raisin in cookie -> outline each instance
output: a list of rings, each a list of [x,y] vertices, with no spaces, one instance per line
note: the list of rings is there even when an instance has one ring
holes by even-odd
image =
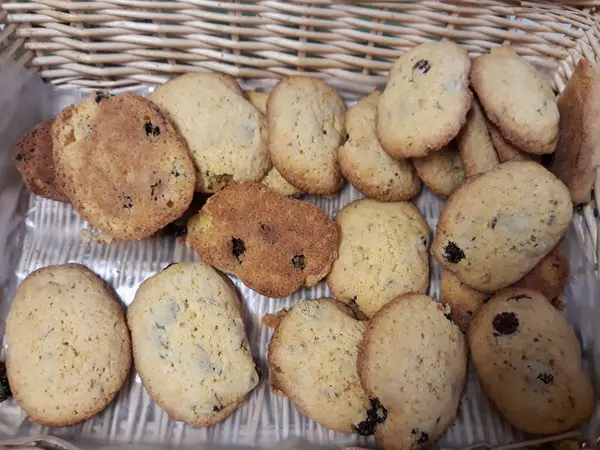
[[[358,350],[366,324],[356,319],[349,308],[335,300],[323,298],[315,300],[300,301],[288,311],[277,315],[277,325],[269,344],[268,354],[271,390],[277,394],[287,396],[302,413],[327,428],[346,433],[357,432],[362,435],[372,435],[378,422],[385,420],[382,409],[377,410],[360,384],[356,367]]]
[[[13,395],[33,423],[50,426],[68,426],[86,420],[103,410],[114,398],[125,382],[131,366],[131,347],[124,309],[111,289],[94,273],[84,266],[76,264],[43,267],[30,274],[18,288],[7,319],[6,337],[8,345],[6,368]]]
[[[443,149],[429,154],[422,158],[418,158],[412,159],[418,175],[425,185],[428,188],[437,195],[443,197],[449,197],[461,185],[466,181],[466,175],[462,163],[460,154],[453,141]]]
[[[175,264],[144,281],[136,292],[135,298],[128,310],[127,317],[132,337],[135,365],[144,386],[153,399],[172,419],[184,421],[195,426],[209,426],[225,419],[243,404],[248,393],[258,384],[259,378],[250,350],[243,322],[243,311],[234,286],[228,278],[204,262]]]
[[[456,137],[465,122],[467,113],[470,108],[472,95],[469,89],[468,77],[471,66],[471,61],[465,49],[448,40],[443,40],[419,45],[400,57],[391,69],[386,87],[379,101],[377,115],[377,136],[382,147],[391,156],[397,159],[426,156],[429,152],[441,149]]]
[[[287,297],[303,285],[312,286],[329,273],[333,261],[337,257],[338,231],[334,222],[318,207],[308,202],[283,197],[260,183],[241,183],[229,186],[210,198],[202,209],[188,224],[188,244],[197,251],[203,260],[226,272],[237,276],[250,288],[268,297]]]
[[[545,79],[509,46],[499,46],[474,60],[471,75],[471,83],[490,121],[496,125],[507,140],[525,152],[536,154],[547,154],[555,151],[558,137],[559,113],[554,93]]]
[[[489,296],[474,289],[462,283],[458,277],[448,270],[443,270],[441,279],[440,290],[440,303],[450,306],[450,311],[449,315],[450,319],[464,331],[468,328],[469,323],[474,315]]]
[[[338,154],[341,170],[345,178],[360,191],[369,197],[382,201],[395,201],[408,200],[417,195],[421,188],[419,179],[410,160],[396,160],[390,157],[381,147],[375,134],[377,104],[381,95],[380,91],[375,91],[359,101],[346,112],[346,126],[348,134],[348,140],[339,149]]]
[[[214,193],[233,182],[260,181],[266,174],[271,166],[266,143],[266,125],[264,116],[246,99],[243,92],[235,80],[225,75],[214,73],[190,73],[172,79],[162,85],[157,87],[150,97],[164,112],[185,139],[197,169],[197,180],[196,190],[206,193]]]
[[[582,367],[580,345],[572,327],[539,291],[520,288],[508,288],[499,292],[481,308],[470,324],[468,335],[472,357],[484,390],[499,410],[514,427],[532,434],[557,434],[571,429],[585,422],[592,414],[595,408],[595,394],[589,377]]]
[[[591,199],[592,186],[596,178],[597,169],[600,165],[600,131],[598,127],[600,120],[600,67],[594,67],[586,60],[582,58],[576,67],[564,90],[558,100],[558,107],[560,112],[559,137],[556,153],[552,164],[551,169],[569,188],[573,203],[577,204],[588,203]]]
[[[58,179],[76,211],[88,222],[116,240],[132,240],[147,237],[181,216],[186,210],[192,199],[194,191],[194,168],[184,141],[157,107],[150,101],[133,93],[107,97],[97,93],[80,104],[69,106],[58,115],[53,126],[53,154]]]
[[[557,244],[569,225],[572,214],[572,205],[567,187],[550,172],[535,162],[515,161],[501,164],[490,171],[466,183],[457,190],[446,204],[441,214],[432,246],[432,254],[444,268],[456,274],[462,282],[481,292],[492,293],[517,281],[534,268]]]
[[[344,181],[338,164],[337,151],[345,136],[344,116],[345,107],[338,93],[324,82],[318,79],[299,76],[293,76],[280,81],[270,94],[267,104],[267,112],[269,151],[273,164],[286,180],[304,192],[321,195],[331,195],[338,191]]]
[[[488,127],[489,133],[500,162],[517,161],[534,161],[539,162],[539,156],[528,153],[522,151],[506,140],[497,127],[492,123],[488,121]]]
[[[375,439],[385,449],[407,449],[419,448],[440,438],[448,427],[455,421],[461,396],[466,382],[467,364],[467,347],[465,339],[459,328],[445,317],[444,307],[427,295],[405,294],[386,304],[368,323],[364,339],[360,347],[357,365],[362,385],[370,396],[378,401],[387,412],[387,419],[376,428]]]

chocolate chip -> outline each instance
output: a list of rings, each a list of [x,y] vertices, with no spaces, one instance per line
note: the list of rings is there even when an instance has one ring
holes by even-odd
[[[522,294],[514,296],[508,298],[507,300],[513,300],[518,301],[524,299],[532,299],[532,297],[525,294]]]
[[[5,363],[0,361],[0,402],[4,401],[8,398],[12,396],[12,394],[7,375],[6,370]]]
[[[133,206],[133,198],[130,196],[123,196],[122,199],[122,203],[124,208],[127,209],[131,209]]]
[[[420,60],[413,66],[413,70],[421,72],[422,74],[426,74],[430,69],[431,67],[428,61],[426,60]]]
[[[495,229],[497,222],[497,218],[494,218],[490,223],[490,227],[493,229]]]
[[[19,152],[16,156],[16,160],[19,161],[23,161],[24,157],[24,155],[20,153]]]
[[[540,373],[539,375],[538,373],[537,379],[538,379],[543,382],[543,383],[548,385],[548,384],[552,385],[553,383],[554,377],[552,374],[546,373]]]
[[[173,172],[172,170],[171,175],[173,175],[175,177],[179,177],[180,175],[180,173],[176,170],[178,169],[173,169]]]
[[[450,241],[446,246],[444,250],[444,254],[443,257],[449,262],[455,264],[459,262],[465,258],[465,254],[455,243]]]
[[[217,405],[213,406],[213,411],[215,412],[219,412],[224,409],[224,406],[220,405]]]
[[[327,135],[327,133],[328,135],[327,130],[323,129],[322,132],[323,135]]]
[[[469,316],[473,316],[473,312],[469,310],[465,313]]]
[[[387,409],[381,404],[377,398],[370,398],[371,407],[366,411],[367,417],[366,419],[353,427],[358,434],[362,436],[369,436],[374,434],[376,425],[379,424],[384,423],[387,417]]]
[[[103,100],[108,98],[112,95],[97,91],[96,93],[95,102],[97,104],[98,104]]]
[[[416,442],[417,444],[421,444],[426,443],[429,439],[429,438],[428,434],[417,429],[412,429],[411,431],[411,435],[416,438]]]
[[[232,254],[235,256],[239,263],[241,263],[242,262],[240,257],[246,250],[246,248],[243,240],[238,238],[232,237]]]
[[[301,254],[297,254],[291,259],[293,266],[297,269],[304,270],[305,266],[305,256]]]
[[[517,317],[514,313],[510,312],[503,312],[495,316],[492,324],[495,331],[494,336],[510,335],[515,333],[518,329],[519,325],[519,321]]]
[[[155,126],[149,121],[145,123],[144,128],[145,132],[147,136],[155,136],[155,137],[160,135],[160,127],[156,126]]]
[[[428,243],[428,239],[424,236],[421,236],[420,239],[422,244],[426,247]]]

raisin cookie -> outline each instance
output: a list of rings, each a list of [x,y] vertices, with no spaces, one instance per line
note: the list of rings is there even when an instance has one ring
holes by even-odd
[[[266,174],[271,166],[266,143],[266,125],[264,116],[247,100],[238,84],[231,78],[225,75],[214,73],[190,73],[172,79],[162,85],[157,87],[150,97],[164,112],[185,139],[197,169],[196,190],[205,193],[214,193],[233,182],[260,181]]]
[[[475,179],[469,181],[459,188],[448,201],[441,214],[432,246],[432,254],[444,268],[456,274],[462,282],[481,292],[492,293],[517,281],[534,268],[557,244],[569,225],[572,214],[572,205],[567,187],[550,172],[535,162],[515,161],[502,164]]]
[[[321,195],[333,195],[343,185],[343,178],[338,164],[337,151],[345,136],[344,116],[346,107],[338,93],[324,82],[318,79],[299,76],[293,76],[280,81],[271,92],[267,104],[267,112],[269,151],[273,164],[286,180],[304,192]]]
[[[260,382],[250,350],[243,321],[243,310],[234,286],[228,278],[204,262],[174,264],[143,282],[137,290],[134,301],[128,309],[127,318],[132,337],[135,366],[146,389],[155,402],[174,420],[181,420],[195,426],[209,426],[225,419],[244,403],[246,396]]]
[[[55,162],[57,177],[76,211],[88,222],[116,240],[132,240],[147,237],[178,218],[185,212],[193,197],[195,177],[193,164],[188,153],[185,143],[159,109],[147,99],[130,93],[116,96],[93,95],[82,103],[68,107],[59,114],[53,126],[53,157]]]
[[[78,264],[65,264],[41,268],[30,274],[18,288],[7,319],[6,337],[8,344],[6,365],[9,382],[14,397],[33,422],[48,426],[68,426],[86,420],[103,410],[113,399],[126,381],[131,365],[131,345],[123,308],[112,290],[94,273],[86,267]]]
[[[468,179],[486,172],[490,170],[499,164],[499,159],[491,139],[487,125],[487,121],[479,103],[476,98],[473,98],[471,108],[467,116],[467,120],[456,139],[456,144],[460,154],[462,165]]]
[[[210,198],[200,212],[189,221],[187,241],[203,260],[226,272],[237,276],[250,288],[268,297],[287,297],[303,285],[312,286],[328,274],[337,255],[338,231],[334,222],[318,207],[308,202],[283,197],[260,183],[242,183],[229,186]]]
[[[437,42],[430,42],[417,46],[399,58],[391,69],[386,87],[380,99],[377,110],[377,136],[382,147],[391,156],[397,159],[426,156],[429,152],[441,149],[456,137],[466,120],[466,116],[470,108],[472,96],[469,86],[468,78],[471,66],[471,61],[465,49],[447,39]]]
[[[522,151],[506,140],[497,127],[492,123],[488,121],[488,127],[489,133],[500,162],[517,161],[534,161],[539,162],[539,157],[535,155],[528,153]]]
[[[52,126],[55,119],[50,119],[38,125],[31,131],[23,136],[16,145],[13,151],[13,162],[17,169],[20,173],[31,192],[42,197],[61,202],[68,203],[69,199],[56,179],[55,174],[55,169],[52,146]]]
[[[429,226],[416,207],[410,202],[383,203],[370,199],[362,199],[353,202],[343,208],[335,218],[340,231],[339,257],[334,262],[326,282],[336,298],[361,312],[368,317],[372,316],[384,305],[399,295],[407,292],[426,293],[429,285],[429,256],[428,251],[430,231]]]
[[[570,325],[539,291],[520,288],[508,288],[499,292],[481,308],[470,324],[468,336],[472,357],[484,390],[499,410],[514,427],[531,434],[557,434],[571,429],[587,421],[595,409],[595,395],[589,376],[582,367],[580,344]]]
[[[375,439],[385,449],[407,450],[421,447],[440,438],[448,427],[455,421],[467,374],[467,347],[465,338],[458,327],[446,318],[443,306],[430,297],[418,294],[405,294],[386,304],[368,323],[364,338],[359,351],[357,366],[360,379],[367,393],[387,411],[387,419],[376,427]]]
[[[455,190],[466,181],[466,176],[461,159],[461,156],[453,141],[443,149],[429,154],[422,158],[417,158],[413,159],[417,174],[424,184],[428,188],[437,195],[441,197],[450,197]]]
[[[440,302],[444,305],[448,305],[450,308],[449,318],[465,332],[473,316],[490,296],[471,288],[460,281],[458,277],[448,270],[443,270],[441,279],[440,292]]]
[[[338,154],[341,171],[344,176],[350,183],[367,196],[380,201],[394,201],[409,200],[418,194],[421,188],[419,179],[410,160],[396,160],[390,157],[381,147],[375,134],[377,104],[381,94],[378,90],[363,98],[346,112],[346,126],[348,134],[348,139],[344,145],[339,148]]]
[[[559,137],[556,153],[552,164],[551,169],[569,188],[573,203],[577,204],[588,203],[591,199],[592,186],[596,178],[597,169],[600,165],[600,131],[598,127],[600,120],[600,67],[594,67],[583,57],[579,62],[565,89],[558,100],[558,107],[560,112]]]
[[[509,46],[499,46],[474,60],[471,75],[471,83],[490,121],[496,125],[507,140],[523,151],[535,154],[547,154],[555,151],[558,137],[559,113],[554,93],[547,81]]]
[[[377,423],[385,419],[382,409],[377,410],[362,387],[357,372],[357,361],[358,349],[363,337],[366,323],[356,319],[348,307],[332,299],[322,299],[300,301],[288,311],[277,315],[278,323],[269,344],[268,355],[271,390],[277,394],[287,396],[302,413],[327,428],[346,433],[357,432],[362,435],[370,435],[374,433]]]

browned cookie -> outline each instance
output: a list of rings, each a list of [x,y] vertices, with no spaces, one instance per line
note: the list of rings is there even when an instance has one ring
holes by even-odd
[[[591,200],[591,190],[596,177],[597,169],[600,165],[600,130],[598,126],[600,122],[600,67],[594,67],[586,60],[582,58],[578,64],[565,89],[559,98],[558,105],[560,115],[558,144],[551,169],[569,188],[573,203],[577,204],[586,203]]]
[[[498,128],[488,120],[487,124],[491,139],[498,155],[498,157],[501,163],[509,161],[539,161],[539,158],[535,155],[529,154],[520,150],[505,139]]]
[[[283,197],[260,183],[241,183],[229,186],[211,197],[202,209],[188,224],[188,244],[197,251],[203,260],[226,272],[237,276],[250,288],[268,297],[287,297],[303,285],[312,286],[329,273],[333,260],[337,259],[338,233],[336,225],[321,209],[308,202]]]
[[[466,175],[461,160],[461,156],[454,142],[450,142],[444,149],[429,153],[427,156],[413,159],[414,166],[419,177],[428,188],[437,195],[443,197],[450,197],[455,190],[466,181]]]
[[[488,296],[488,295],[480,292],[462,283],[458,277],[448,270],[444,270],[441,277],[440,300],[442,304],[450,306],[450,319],[464,331],[467,329],[472,318],[477,312]]]
[[[55,119],[50,119],[38,125],[31,131],[23,136],[16,145],[13,151],[13,162],[25,181],[32,193],[53,200],[68,203],[69,201],[55,177],[55,171],[54,160],[52,154],[52,138],[51,129]]]

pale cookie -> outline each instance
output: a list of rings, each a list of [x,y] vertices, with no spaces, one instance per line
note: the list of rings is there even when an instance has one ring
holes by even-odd
[[[248,394],[260,382],[250,350],[243,322],[243,311],[234,286],[228,278],[204,262],[175,264],[144,281],[137,290],[134,300],[128,310],[127,317],[132,336],[135,366],[146,389],[155,402],[174,420],[181,420],[195,426],[209,426],[225,419],[243,404]]]
[[[349,137],[345,144],[340,147],[338,153],[340,167],[343,175],[360,191],[367,196],[382,201],[394,201],[409,200],[419,193],[421,185],[414,168],[410,160],[396,160],[390,157],[381,147],[375,134],[377,107],[381,92],[376,91],[363,98],[346,112],[346,126]]]
[[[499,164],[498,156],[495,149],[486,123],[487,121],[479,103],[476,98],[473,98],[471,108],[467,116],[467,120],[456,139],[456,144],[459,151],[463,167],[468,179],[486,172],[490,170]]]
[[[185,212],[193,197],[195,177],[193,165],[184,142],[155,104],[147,99],[133,94],[126,94],[107,97],[97,93],[78,105],[72,105],[60,113],[53,126],[53,154],[58,179],[76,211],[93,226],[117,240],[132,240],[147,237],[178,218]]]
[[[539,156],[521,151],[503,137],[499,129],[492,123],[488,121],[488,128],[492,142],[497,153],[499,161],[502,163],[510,161],[534,161],[539,162]]]
[[[413,159],[414,166],[419,177],[428,188],[437,195],[443,197],[450,197],[455,190],[466,181],[466,175],[462,163],[460,154],[453,141],[443,149],[429,154],[422,158],[417,158]]]
[[[214,73],[190,73],[172,79],[162,85],[157,87],[150,97],[164,112],[185,139],[197,169],[196,190],[206,193],[214,193],[233,182],[260,181],[266,174],[271,166],[266,143],[266,125],[264,116],[246,99],[243,92],[235,80],[225,75]]]
[[[588,203],[591,199],[591,192],[596,177],[597,169],[600,165],[600,131],[598,127],[600,120],[600,67],[594,67],[583,57],[579,62],[565,89],[558,100],[558,106],[560,113],[559,138],[556,152],[551,169],[567,186],[570,190],[573,203],[577,204]],[[598,199],[600,194],[596,193]]]
[[[266,116],[267,112],[267,104],[269,93],[266,93],[254,91],[246,91],[246,95],[251,104],[264,115]]]
[[[126,381],[131,365],[131,345],[123,308],[113,291],[94,273],[86,267],[78,264],[66,264],[41,268],[30,274],[18,288],[7,319],[6,336],[8,347],[6,365],[9,382],[14,397],[32,421],[41,425],[59,427],[72,425],[92,417],[104,409],[113,399]]]
[[[448,270],[443,270],[441,279],[440,292],[440,303],[450,306],[450,311],[449,315],[450,319],[464,331],[468,328],[469,323],[474,315],[489,296],[476,290],[471,288],[460,281],[458,277]]]
[[[572,205],[567,187],[545,168],[534,162],[515,161],[504,163],[475,179],[468,181],[455,192],[446,204],[441,214],[432,246],[432,254],[444,268],[456,274],[462,282],[482,292],[492,293],[517,281],[534,268],[557,244],[569,225],[572,214]]]
[[[468,335],[472,357],[483,388],[504,417],[515,427],[528,433],[549,435],[564,432],[582,424],[590,418],[596,407],[594,391],[589,376],[582,366],[580,344],[572,328],[565,318],[537,291],[520,288],[509,288],[499,292],[482,307],[470,324]]]
[[[555,151],[558,137],[559,113],[554,93],[546,80],[509,46],[494,47],[490,52],[475,59],[471,73],[471,83],[490,121],[496,125],[507,140],[523,151],[535,154],[547,154]]]
[[[32,193],[53,200],[68,203],[69,201],[55,175],[55,167],[52,151],[52,135],[51,130],[55,119],[50,119],[38,125],[31,131],[23,136],[18,142],[13,150],[13,162],[19,172]]]
[[[300,301],[288,311],[278,315],[279,322],[269,343],[268,352],[270,386],[272,391],[279,395],[285,395],[295,404],[299,411],[327,428],[346,433],[356,432],[362,435],[372,435],[378,422],[385,420],[385,416],[381,416],[383,411],[373,404],[362,387],[357,372],[357,361],[358,349],[363,337],[366,323],[356,319],[349,308],[333,299],[322,299]]]
[[[417,294],[405,294],[386,304],[368,323],[364,339],[360,347],[357,366],[362,385],[370,396],[378,401],[387,412],[387,420],[376,427],[375,437],[381,448],[405,450],[419,448],[439,439],[450,425],[455,421],[467,374],[467,347],[465,338],[458,327],[445,317],[444,307],[428,296]]]
[[[312,286],[329,273],[332,262],[337,258],[338,231],[334,222],[318,207],[308,202],[282,197],[260,183],[242,183],[229,186],[210,198],[200,212],[189,221],[187,243],[198,252],[203,260],[228,273],[238,276],[249,288],[269,297],[287,297],[303,285]]]
[[[269,151],[273,164],[286,180],[304,192],[321,195],[333,195],[343,185],[343,178],[338,163],[337,152],[338,148],[345,138],[344,114],[345,106],[338,93],[324,82],[315,78],[293,76],[280,81],[270,94],[267,105],[267,114],[269,145]]]
[[[430,232],[429,226],[418,210],[412,203],[404,202],[384,203],[369,199],[353,201],[338,213],[336,220],[341,235],[338,256],[327,279],[328,286],[337,299],[359,310],[368,317],[372,316],[385,304],[401,294],[410,292],[426,293],[429,285],[429,256],[428,252]]]
[[[429,152],[441,149],[456,137],[466,120],[466,115],[470,108],[472,95],[469,86],[468,78],[471,65],[471,61],[465,49],[447,39],[437,42],[430,42],[417,46],[400,57],[391,69],[386,87],[379,101],[377,116],[377,136],[382,147],[391,156],[397,159],[426,156]]]

